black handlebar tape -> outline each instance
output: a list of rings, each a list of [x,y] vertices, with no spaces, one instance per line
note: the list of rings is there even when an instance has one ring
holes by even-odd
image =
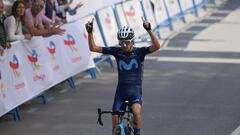
[[[98,121],[101,126],[103,126],[103,123],[101,117],[102,113],[100,108],[97,109],[98,113]]]

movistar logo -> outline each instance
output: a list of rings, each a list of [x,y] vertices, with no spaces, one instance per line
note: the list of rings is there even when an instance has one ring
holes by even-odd
[[[121,60],[119,62],[119,66],[120,70],[124,70],[122,69],[127,70],[131,70],[135,65],[135,68],[138,68],[138,63],[136,59],[132,59],[128,65],[125,61]]]

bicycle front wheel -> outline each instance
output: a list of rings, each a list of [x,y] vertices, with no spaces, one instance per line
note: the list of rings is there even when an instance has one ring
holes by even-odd
[[[134,135],[134,128],[133,130],[134,123],[134,119],[132,114],[129,118],[129,122],[127,127],[128,131],[127,129],[128,133],[127,131],[126,135]]]
[[[119,125],[115,126],[115,127],[113,131],[113,135],[126,135],[124,131],[124,129],[123,125]]]

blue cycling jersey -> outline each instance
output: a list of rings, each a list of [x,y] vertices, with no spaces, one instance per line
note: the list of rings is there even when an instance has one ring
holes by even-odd
[[[117,63],[118,71],[118,79],[119,83],[132,84],[137,84],[142,85],[143,65],[145,55],[151,53],[148,47],[137,48],[133,47],[134,48],[130,51],[132,52],[126,52],[120,48],[118,47],[103,47],[102,53],[112,55],[115,57]]]

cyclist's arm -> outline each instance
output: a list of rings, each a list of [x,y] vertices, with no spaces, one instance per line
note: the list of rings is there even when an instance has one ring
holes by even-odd
[[[95,52],[102,53],[102,47],[96,45],[94,40],[93,33],[91,32],[88,33],[88,37],[89,47],[90,51]]]
[[[102,53],[102,49],[103,51],[102,47],[96,45],[94,40],[93,33],[93,26],[94,18],[92,18],[92,20],[87,22],[85,25],[86,30],[88,33],[88,37],[89,47],[90,51],[101,53]]]
[[[160,49],[160,44],[157,37],[151,29],[151,25],[148,21],[144,20],[143,15],[141,18],[143,22],[143,26],[145,29],[149,34],[151,38],[152,44],[149,48],[149,51],[152,52],[156,51],[156,50]]]
[[[158,51],[156,50],[160,49],[160,44],[157,37],[153,31],[151,30],[146,31],[148,32],[151,38],[152,43],[150,47],[149,46],[150,52]]]

